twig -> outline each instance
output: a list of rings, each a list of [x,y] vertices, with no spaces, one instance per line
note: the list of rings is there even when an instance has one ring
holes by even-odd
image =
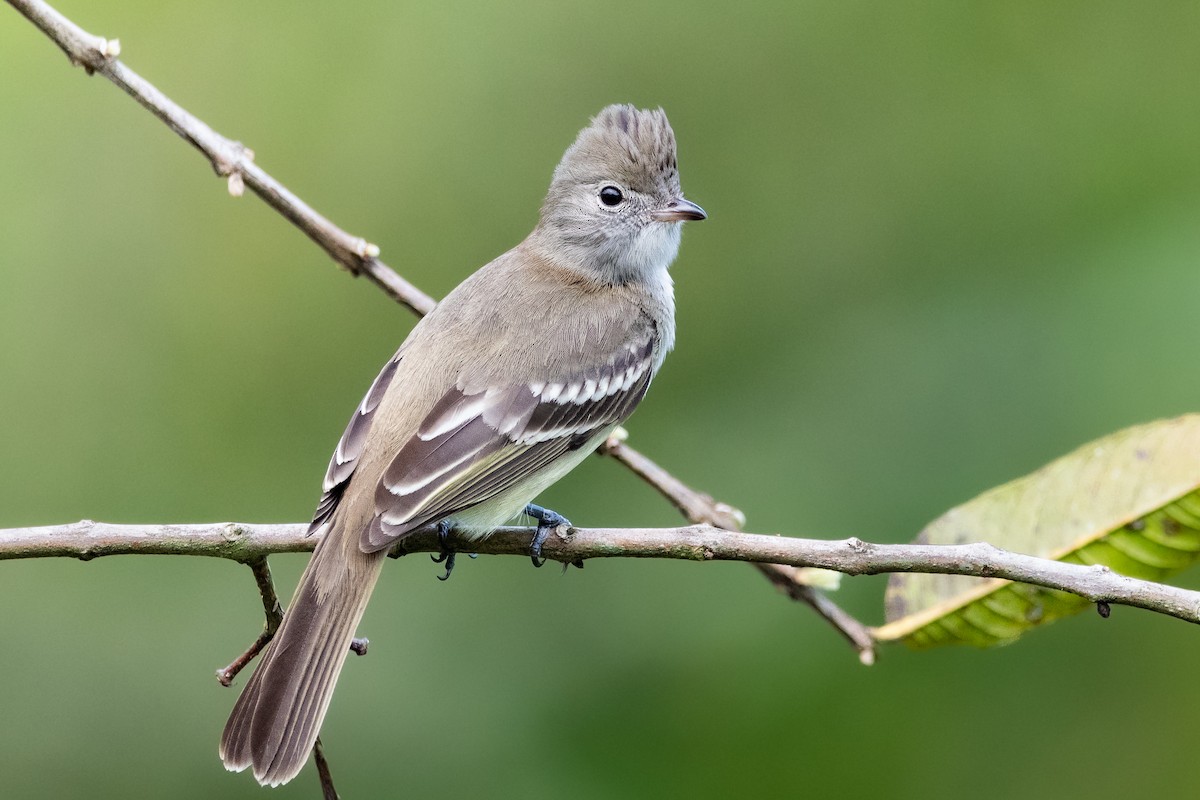
[[[274,587],[270,569],[265,555],[261,555],[246,562],[253,572],[261,597],[265,615],[264,629],[251,645],[229,665],[216,671],[218,681],[224,686],[229,687],[237,675],[253,658],[257,656],[273,637],[282,621],[283,610]]]
[[[566,564],[583,559],[615,557],[668,558],[700,561],[740,561],[827,569],[851,575],[909,572],[958,574],[1022,582],[1073,593],[1093,602],[1137,607],[1200,624],[1200,592],[1122,576],[1101,565],[1083,566],[1003,551],[987,543],[956,545],[872,544],[855,538],[833,541],[733,532],[705,524],[674,528],[573,529],[551,536],[543,546],[543,556]],[[0,530],[0,559],[59,556],[89,559],[105,555],[151,553],[202,555],[244,561],[276,553],[310,551],[316,542],[305,534],[306,524],[272,525],[221,523],[185,525],[115,525],[85,521],[69,525]],[[459,540],[456,546],[479,554],[528,556],[534,529],[508,526],[482,541]],[[403,541],[403,552],[440,552],[436,526],[426,526]]]
[[[679,510],[686,519],[693,523],[702,523],[730,530],[740,530],[745,523],[745,515],[738,509],[726,504],[717,502],[710,496],[691,488],[646,456],[626,444],[627,434],[623,428],[619,428],[601,447],[599,452],[610,456],[624,465],[658,491]]]
[[[740,531],[745,523],[745,515],[738,509],[691,488],[643,454],[627,446],[625,429],[619,428],[602,446],[601,451],[619,461],[657,490],[693,524],[706,524],[725,529]],[[837,605],[824,594],[806,583],[794,567],[772,564],[756,563],[756,567],[763,576],[790,598],[807,604],[838,631],[857,650],[861,664],[870,665],[876,660],[875,640],[869,628]]]
[[[80,65],[90,74],[100,74],[115,84],[207,157],[217,175],[228,179],[230,193],[239,197],[244,185],[304,232],[339,264],[355,275],[364,275],[393,299],[420,314],[428,313],[436,302],[378,259],[379,248],[362,238],[351,235],[311,208],[254,162],[254,152],[241,143],[218,134],[204,122],[188,112],[119,60],[120,42],[88,33],[41,0],[7,0],[21,13],[38,27],[64,51],[73,64]]]
[[[313,748],[313,756],[322,789],[324,800],[339,800],[339,796],[334,786],[328,763],[325,756],[321,740],[318,735]]]
[[[819,616],[831,624],[851,645],[857,652],[861,663],[867,666],[874,664],[876,657],[876,641],[871,629],[842,609],[823,593],[799,580],[794,574],[799,568],[776,564],[754,564],[769,581],[792,599],[808,604]]]
[[[729,530],[741,530],[746,521],[746,515],[733,507],[717,501],[691,487],[625,443],[625,428],[618,429],[600,448],[600,452],[607,456],[611,456],[656,489],[691,523],[704,523]]]

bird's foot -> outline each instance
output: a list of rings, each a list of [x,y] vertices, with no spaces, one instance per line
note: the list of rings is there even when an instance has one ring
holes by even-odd
[[[444,581],[449,578],[455,566],[457,551],[449,543],[449,535],[453,525],[447,520],[441,520],[437,525],[440,555],[430,557],[436,563],[445,563],[445,571],[443,575],[437,576],[439,580]],[[469,558],[473,559],[477,558],[477,553],[469,553]]]
[[[524,513],[537,521],[537,529],[530,550],[531,561],[535,567],[541,567],[546,561],[541,555],[542,547],[552,531],[560,526],[572,527],[570,521],[561,514],[531,503],[526,506]]]
[[[439,580],[444,581],[450,577],[455,565],[457,552],[449,544],[450,523],[446,520],[437,522],[438,538],[440,550],[440,555],[430,557],[436,563],[445,563],[445,571],[443,575],[437,576]]]

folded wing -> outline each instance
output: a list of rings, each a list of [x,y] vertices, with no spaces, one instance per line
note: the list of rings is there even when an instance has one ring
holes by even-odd
[[[376,491],[376,517],[364,532],[360,547],[368,553],[383,549],[410,531],[488,500],[592,439],[597,433],[626,419],[643,397],[652,378],[653,338],[622,348],[599,366],[573,374],[509,386],[496,386],[468,393],[460,385],[447,392],[424,419],[415,436],[405,443],[386,470]]]
[[[307,532],[310,536],[319,532],[324,533],[338,505],[356,467],[373,420],[374,414],[394,376],[403,354],[403,347],[385,365],[373,383],[351,418],[330,460],[322,487],[323,492]]]

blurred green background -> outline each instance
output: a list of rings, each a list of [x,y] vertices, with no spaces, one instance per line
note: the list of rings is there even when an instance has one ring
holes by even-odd
[[[611,101],[664,106],[677,131],[684,188],[712,217],[688,228],[676,268],[679,344],[630,427],[634,444],[694,485],[746,510],[749,531],[904,542],[945,509],[1115,428],[1200,408],[1196,313],[1200,287],[1200,7],[1194,4],[777,2],[495,3],[67,2],[58,6],[90,31],[122,39],[124,61],[219,131],[253,146],[263,167],[342,226],[379,244],[387,263],[437,297],[528,232],[556,160],[591,115]],[[423,556],[391,564],[363,623],[372,655],[348,663],[324,733],[343,796],[580,798],[761,796],[1014,797],[1178,796],[1194,784],[1200,632],[1180,622],[1117,606],[1108,621],[1086,614],[996,651],[887,649],[869,670],[832,631],[742,565],[606,561],[566,576],[501,557],[465,562],[447,585]],[[107,82],[71,68],[55,46],[8,6],[0,8],[0,527],[69,522],[298,521],[311,515],[328,455],[352,407],[414,321],[366,282],[353,280],[253,196],[232,200],[201,157]],[[248,569],[216,559],[121,557],[86,563],[50,560],[0,563],[0,797],[317,797],[313,768],[273,794],[220,768],[215,746],[234,694],[212,678],[259,630],[262,615]],[[676,512],[616,464],[594,458],[543,499],[582,525],[672,525]],[[869,622],[880,622],[883,578],[849,579],[837,599]],[[272,560],[285,595],[306,560],[295,555]]]

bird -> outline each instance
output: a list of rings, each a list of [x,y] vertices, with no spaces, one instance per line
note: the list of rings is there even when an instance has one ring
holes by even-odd
[[[390,549],[417,529],[436,523],[445,543],[450,529],[472,541],[525,512],[539,521],[531,555],[536,566],[548,532],[567,518],[531,502],[602,444],[639,404],[675,341],[673,282],[668,269],[679,251],[682,222],[707,218],[704,209],[684,197],[680,186],[675,135],[664,111],[619,104],[605,107],[580,132],[555,169],[535,227],[521,243],[471,274],[418,323],[375,379],[354,412],[330,460],[309,533],[320,537],[276,634],[234,706],[221,737],[219,755],[228,770],[250,769],[260,785],[276,786],[291,780],[302,769],[316,740],[357,627]]]

